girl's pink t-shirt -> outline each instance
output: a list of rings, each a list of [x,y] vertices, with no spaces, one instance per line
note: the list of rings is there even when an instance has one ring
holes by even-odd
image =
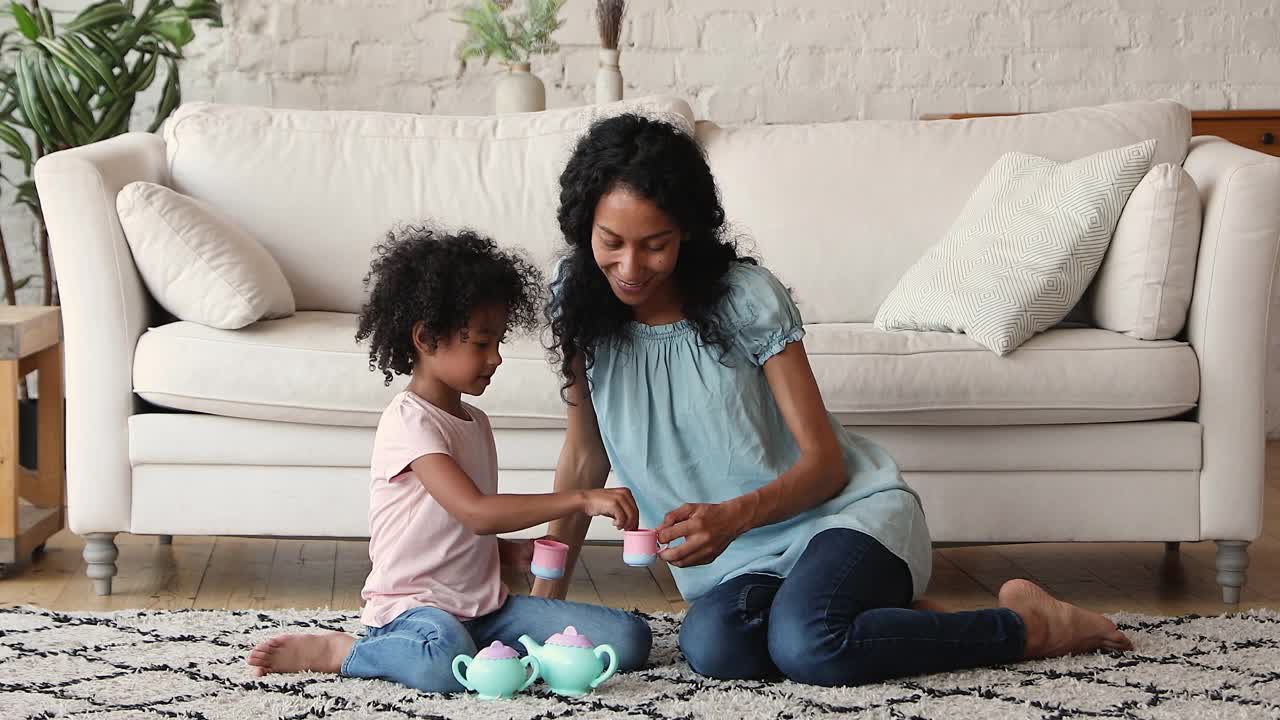
[[[409,465],[420,457],[436,453],[449,455],[485,495],[497,493],[496,448],[489,420],[481,410],[463,403],[469,421],[451,415],[407,390],[396,395],[381,417],[375,438],[371,464],[370,509],[370,555],[373,566],[362,591],[365,604],[361,619],[366,626],[382,627],[410,608],[432,605],[464,620],[488,614],[502,607],[508,592],[501,579],[497,537],[473,534],[434,499]]]

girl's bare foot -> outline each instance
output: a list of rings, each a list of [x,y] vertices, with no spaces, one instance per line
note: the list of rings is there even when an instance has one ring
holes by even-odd
[[[1004,583],[999,592],[999,606],[1015,611],[1023,620],[1026,631],[1025,659],[1046,658],[1092,651],[1097,649],[1132,650],[1133,644],[1112,622],[1100,614],[1057,600],[1041,587],[1027,580],[1015,579]]]
[[[260,676],[270,673],[289,673],[309,671],[337,673],[355,641],[353,636],[338,631],[321,634],[293,634],[277,636],[258,644],[249,654],[247,661],[255,675]]]
[[[943,613],[950,612],[947,608],[939,603],[923,595],[920,599],[912,603],[910,607],[914,610]]]

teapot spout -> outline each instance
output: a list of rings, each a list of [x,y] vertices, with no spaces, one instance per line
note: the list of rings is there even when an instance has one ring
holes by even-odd
[[[525,647],[528,655],[536,656],[543,650],[542,646],[526,634],[519,637],[517,641]]]

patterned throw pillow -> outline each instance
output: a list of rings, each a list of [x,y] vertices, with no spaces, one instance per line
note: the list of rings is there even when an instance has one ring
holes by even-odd
[[[1107,151],[1070,162],[1060,162],[1022,153],[1007,153],[987,172],[947,234],[904,274],[877,312],[876,325],[879,329],[963,332],[998,355],[1006,355],[1035,334],[1061,321],[1082,296],[1102,262],[1120,214],[1131,192],[1150,168],[1156,140],[1149,140],[1126,147]]]

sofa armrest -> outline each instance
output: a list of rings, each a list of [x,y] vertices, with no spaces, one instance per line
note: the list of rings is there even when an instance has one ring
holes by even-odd
[[[1203,427],[1203,460],[1200,483],[1201,535],[1203,539],[1251,541],[1261,535],[1265,476],[1265,397],[1268,339],[1268,315],[1280,241],[1280,160],[1215,137],[1196,137],[1183,166],[1197,183],[1204,208],[1203,229],[1187,331],[1200,363],[1201,382],[1198,418]]]
[[[132,386],[132,361],[136,343],[148,322],[149,301],[127,245],[117,216],[115,199],[122,186],[134,181],[168,182],[164,142],[153,134],[131,133],[94,144],[51,154],[38,161],[34,173],[50,238],[52,258],[59,284],[64,334],[66,413],[66,450],[69,527],[77,533],[128,531],[130,522],[131,484],[127,422],[136,409]]]

